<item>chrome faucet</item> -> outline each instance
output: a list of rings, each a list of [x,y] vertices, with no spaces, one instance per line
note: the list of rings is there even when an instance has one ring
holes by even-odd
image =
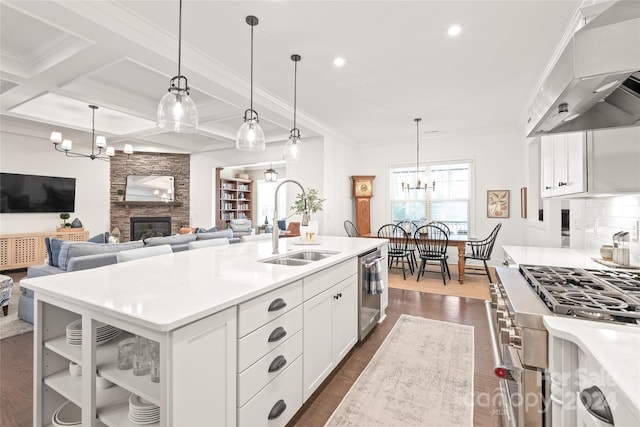
[[[294,180],[288,179],[281,182],[276,188],[274,196],[274,217],[273,221],[274,227],[272,231],[272,254],[279,254],[278,248],[279,232],[279,228],[277,227],[278,215],[278,191],[282,185],[288,182],[294,183],[300,187],[302,191],[302,195],[304,203],[304,209],[302,218],[301,225],[307,226],[309,222],[309,213],[307,201],[306,193],[302,185],[298,182]]]

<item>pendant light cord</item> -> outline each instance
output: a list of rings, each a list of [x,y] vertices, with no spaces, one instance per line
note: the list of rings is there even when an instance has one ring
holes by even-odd
[[[178,75],[180,78],[181,74],[181,40],[182,20],[182,0],[180,0],[179,3],[179,36],[178,57]]]
[[[294,59],[294,118],[293,122],[294,126],[294,130],[296,127],[296,122],[297,102],[297,65],[298,61]]]
[[[418,118],[416,120],[415,118],[416,124],[416,129],[417,127],[416,134],[417,151],[416,164],[416,187],[418,187],[418,184],[417,184],[419,180],[418,176],[419,172],[419,123],[422,119]]]
[[[250,53],[251,51],[250,66],[250,83],[251,87],[250,102],[250,108],[253,113],[253,56],[254,54],[253,49],[254,29],[254,25],[251,25],[251,46]]]
[[[94,155],[95,139],[95,109],[98,107],[89,107],[92,108],[92,151],[92,155]]]

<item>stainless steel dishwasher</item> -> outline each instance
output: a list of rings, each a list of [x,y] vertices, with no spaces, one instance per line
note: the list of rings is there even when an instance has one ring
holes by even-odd
[[[381,306],[381,294],[371,294],[369,291],[369,270],[377,260],[383,261],[380,249],[376,249],[360,255],[358,261],[358,283],[359,287],[358,298],[358,321],[359,341],[363,340],[378,322],[380,318]]]

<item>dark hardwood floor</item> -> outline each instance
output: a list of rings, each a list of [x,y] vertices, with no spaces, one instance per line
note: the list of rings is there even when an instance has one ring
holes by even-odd
[[[483,301],[479,299],[465,298],[389,288],[389,304],[386,320],[377,326],[363,342],[356,345],[343,361],[340,366],[324,383],[305,404],[288,426],[319,427],[323,426],[371,359],[395,324],[401,314],[406,314],[455,323],[474,326],[474,388],[475,400],[473,426],[478,427],[496,427],[502,424],[494,401],[497,395],[498,382],[493,373],[493,364],[490,340]]]
[[[339,367],[312,396],[288,425],[306,427],[323,426],[375,353],[402,313],[438,320],[474,326],[474,387],[475,393],[474,426],[495,427],[500,425],[500,419],[494,401],[497,395],[498,383],[492,372],[492,363],[489,333],[482,300],[395,289],[391,288],[389,292],[389,304],[386,320],[381,324],[377,325],[364,342],[358,343],[345,358]],[[0,340],[0,426],[22,427],[32,426],[33,352],[33,333],[20,335]]]

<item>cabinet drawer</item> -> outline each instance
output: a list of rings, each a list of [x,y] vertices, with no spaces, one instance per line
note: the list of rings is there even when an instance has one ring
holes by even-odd
[[[238,425],[243,426],[266,426],[270,427],[283,426],[287,423],[302,405],[302,358],[298,357],[282,374],[260,391],[257,395],[238,410]],[[274,416],[280,413],[276,418],[269,420],[270,412]],[[286,404],[286,408],[281,412],[277,409],[282,407]]]
[[[238,375],[238,407],[242,406],[263,387],[283,373],[293,361],[297,359],[302,353],[302,331],[298,331],[295,335],[278,347],[270,352],[257,362]]]
[[[304,301],[315,296],[352,275],[357,274],[357,258],[353,258],[309,276],[303,279],[303,297]]]
[[[238,372],[241,372],[261,358],[269,352],[282,344],[286,341],[302,328],[302,305],[299,306],[248,335],[238,340]]]
[[[302,302],[302,281],[297,281],[290,284],[255,298],[239,305],[238,314],[238,338],[243,337],[261,326],[291,310]]]

